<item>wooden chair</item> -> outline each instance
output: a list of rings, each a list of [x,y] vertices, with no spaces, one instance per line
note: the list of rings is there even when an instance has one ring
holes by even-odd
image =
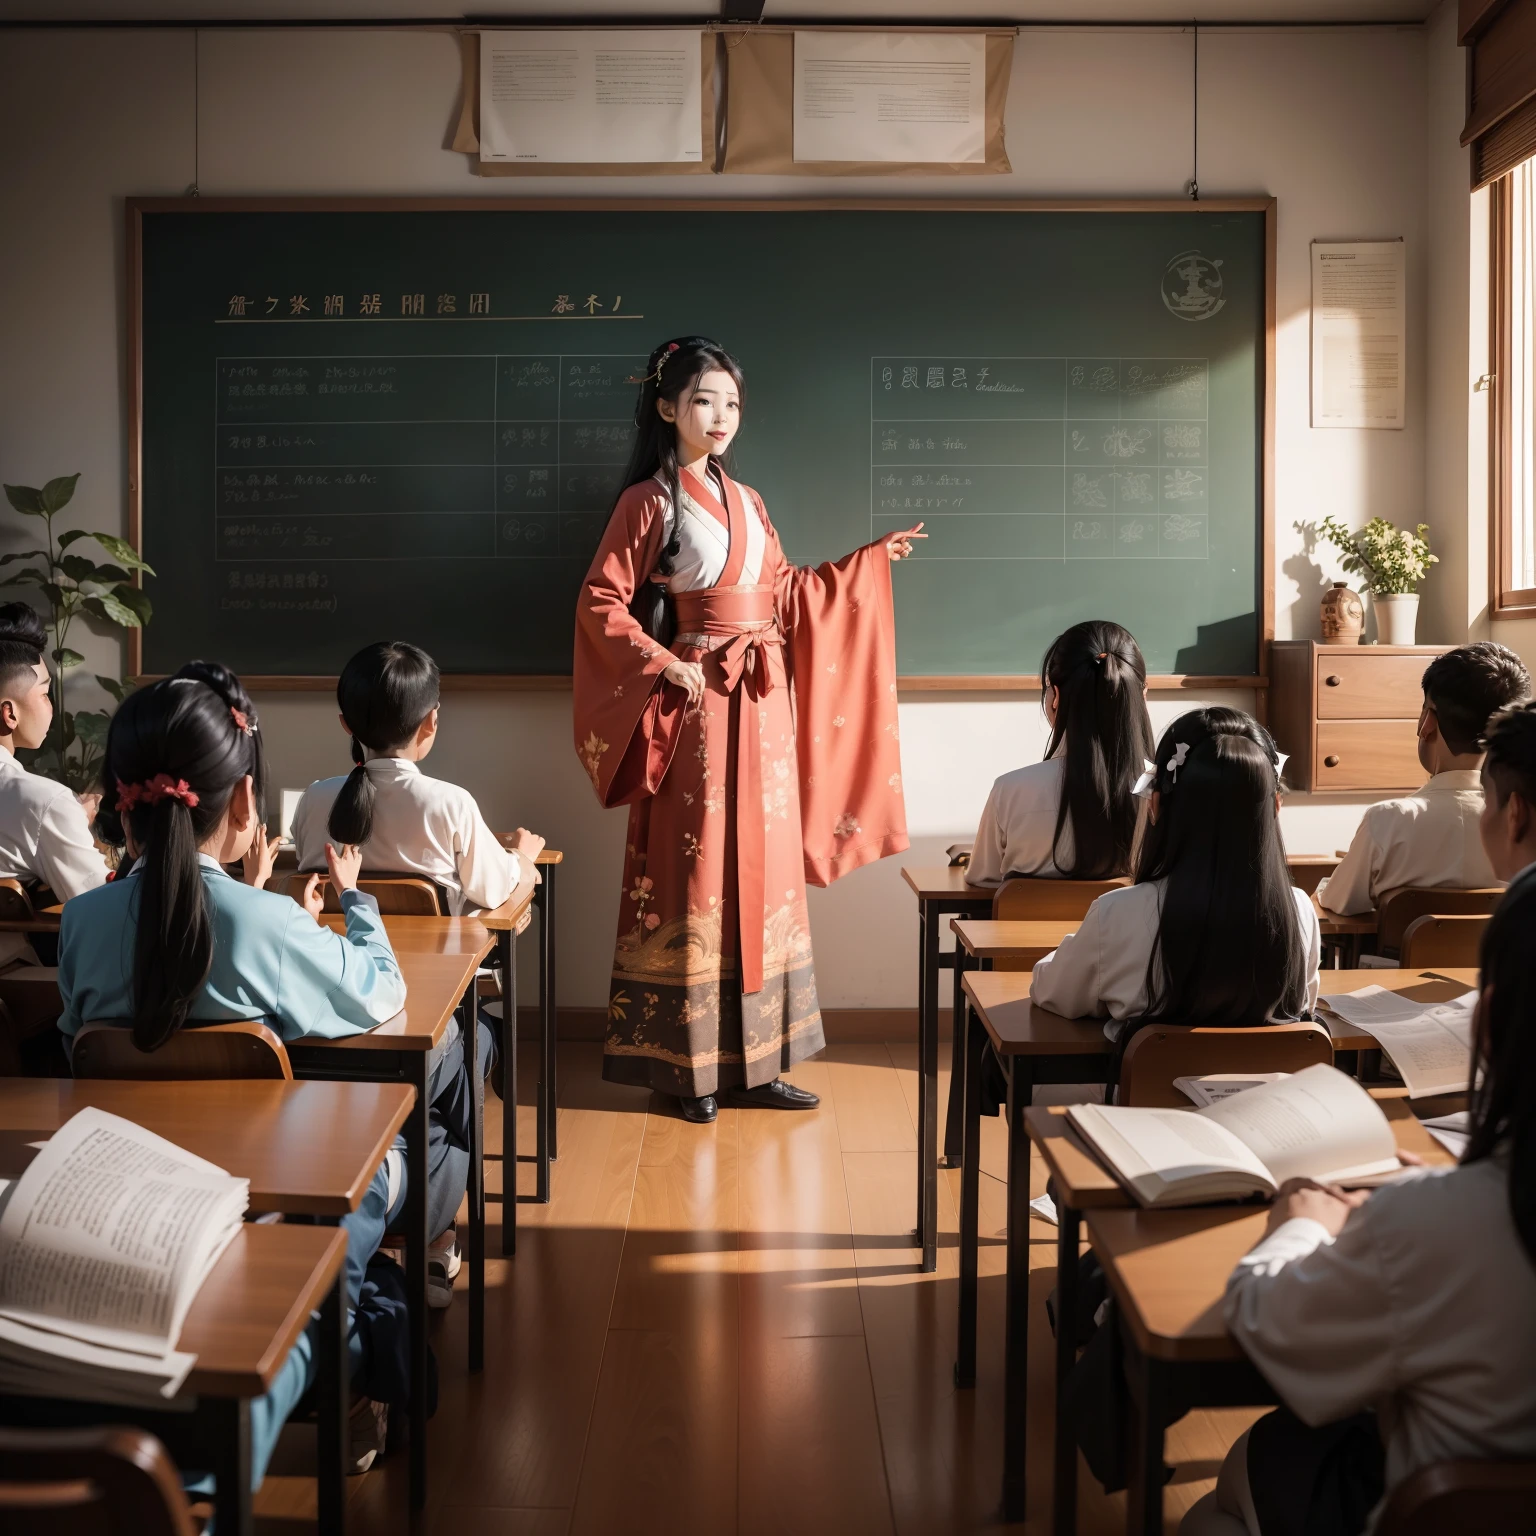
[[[1419,969],[1431,967],[1476,967],[1479,963],[1480,944],[1490,918],[1483,914],[1464,914],[1460,915],[1426,914],[1413,920],[1403,932],[1400,950],[1400,966],[1405,969]]]
[[[120,1425],[80,1430],[40,1430],[0,1429],[0,1527],[10,1536],[194,1536],[195,1528],[176,1468],[159,1440],[146,1432]]]
[[[1382,893],[1377,909],[1376,953],[1385,956],[1399,955],[1405,931],[1414,920],[1423,915],[1491,914],[1505,893],[1502,887],[1464,889],[1443,888],[1403,887]]]
[[[992,917],[996,920],[1080,920],[1097,897],[1111,890],[1127,886],[1130,882],[1128,877],[1099,881],[1055,879],[1038,877],[1014,877],[1005,881],[994,894]]]
[[[64,1009],[57,979],[57,967],[18,965],[0,974],[0,1001],[8,1011],[19,1039],[29,1038],[54,1025]]]
[[[259,1020],[182,1027],[154,1052],[141,1052],[135,1044],[131,1030],[120,1023],[96,1021],[85,1024],[75,1037],[71,1060],[74,1077],[153,1080],[294,1079],[291,1063],[283,1041],[266,1023]]]
[[[2,878],[0,882],[0,921],[30,921],[34,915],[32,904],[25,887],[15,878]]]
[[[1172,1084],[1177,1077],[1221,1073],[1297,1072],[1313,1064],[1333,1062],[1333,1045],[1327,1030],[1316,1022],[1298,1022],[1243,1028],[1148,1025],[1135,1033],[1124,1051],[1118,1083],[1116,1103],[1140,1107],[1191,1107],[1189,1100]]]
[[[1460,1460],[1430,1464],[1400,1483],[1387,1500],[1375,1527],[1375,1536],[1461,1536],[1465,1533],[1502,1533],[1528,1529],[1536,1499],[1536,1461],[1492,1461]]]
[[[438,884],[424,876],[395,873],[362,871],[359,876],[358,889],[377,899],[381,914],[391,916],[450,916],[446,894]],[[288,876],[287,892],[295,900],[300,902],[310,874],[301,872]],[[325,912],[339,913],[341,909],[337,893],[326,878],[322,877]]]

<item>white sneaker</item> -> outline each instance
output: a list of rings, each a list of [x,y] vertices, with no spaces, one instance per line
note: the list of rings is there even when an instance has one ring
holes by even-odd
[[[360,1475],[367,1472],[384,1449],[387,1439],[388,1405],[363,1397],[354,1404],[349,1419],[349,1448],[347,1468],[348,1475]]]
[[[429,1308],[444,1309],[451,1305],[454,1293],[454,1281],[461,1268],[461,1257],[457,1247],[456,1230],[452,1227],[429,1247],[427,1265],[427,1296]],[[446,1239],[446,1246],[438,1246]]]

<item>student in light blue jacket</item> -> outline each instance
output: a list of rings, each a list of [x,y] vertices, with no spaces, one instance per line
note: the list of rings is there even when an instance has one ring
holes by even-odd
[[[128,876],[67,902],[60,927],[59,985],[65,1007],[59,1026],[71,1039],[86,1022],[111,1021],[131,1029],[139,1048],[151,1053],[187,1023],[264,1018],[288,1040],[309,1036],[338,1038],[366,1031],[400,1011],[406,988],[375,903],[355,889],[360,857],[356,849],[330,850],[330,869],[346,914],[345,937],[320,926],[318,878],[311,880],[304,905],[261,888],[275,851],[260,827],[261,750],[256,713],[237,678],[220,667],[196,662],[177,675],[130,694],[111,722],[103,774],[104,802],[118,810],[135,864]],[[358,1211],[346,1219],[354,1376],[367,1358],[394,1350],[385,1307],[375,1317],[361,1295],[367,1262],[404,1203],[404,1161],[393,1152],[376,1176]],[[314,1324],[296,1343],[271,1390],[252,1410],[252,1466],[258,1485],[284,1421],[315,1376]],[[383,1415],[362,1402],[354,1426],[354,1467],[363,1470],[382,1441]],[[222,866],[242,859],[252,884],[233,879]]]

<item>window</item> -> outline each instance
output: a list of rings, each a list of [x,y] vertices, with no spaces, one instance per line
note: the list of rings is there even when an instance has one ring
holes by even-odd
[[[1491,613],[1528,616],[1536,612],[1536,160],[1526,160],[1492,184],[1492,347],[1494,382],[1490,479],[1493,505]]]

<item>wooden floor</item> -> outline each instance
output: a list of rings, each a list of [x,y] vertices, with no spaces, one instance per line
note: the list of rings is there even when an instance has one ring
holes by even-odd
[[[823,1097],[816,1113],[723,1110],[713,1128],[684,1124],[647,1092],[603,1084],[597,1045],[562,1047],[558,1161],[549,1205],[521,1204],[518,1258],[488,1266],[486,1371],[470,1378],[465,1367],[466,1298],[433,1320],[441,1399],[430,1430],[430,1507],[415,1528],[464,1536],[592,1536],[596,1534],[922,1536],[999,1528],[1003,1206],[1001,1122],[985,1120],[978,1387],[967,1393],[953,1388],[958,1172],[940,1174],[940,1269],[922,1276],[913,1242],[917,1083],[913,1045],[835,1047],[795,1070],[793,1080]],[[1054,1227],[1033,1222],[1029,1518],[1019,1530],[1049,1529],[1051,1345],[1042,1303],[1054,1276]],[[1210,1484],[1225,1448],[1255,1414],[1194,1412],[1169,1434],[1168,1458],[1177,1471],[1166,1497],[1169,1529]],[[409,1531],[403,1454],[351,1482],[351,1531],[371,1536]],[[1124,1496],[1106,1497],[1083,1470],[1079,1533],[1123,1531]],[[264,1510],[303,1509],[304,1498],[274,1474],[260,1501]],[[487,1145],[500,1145],[500,1101],[487,1094]],[[499,1252],[499,1204],[491,1204],[490,1251]],[[532,1150],[531,1110],[519,1112],[525,1153]],[[500,1192],[500,1163],[489,1164],[490,1190]],[[533,1171],[525,1157],[518,1172],[527,1193]],[[292,1532],[293,1522],[271,1520],[263,1528]],[[519,1086],[532,1092],[531,1058]]]

